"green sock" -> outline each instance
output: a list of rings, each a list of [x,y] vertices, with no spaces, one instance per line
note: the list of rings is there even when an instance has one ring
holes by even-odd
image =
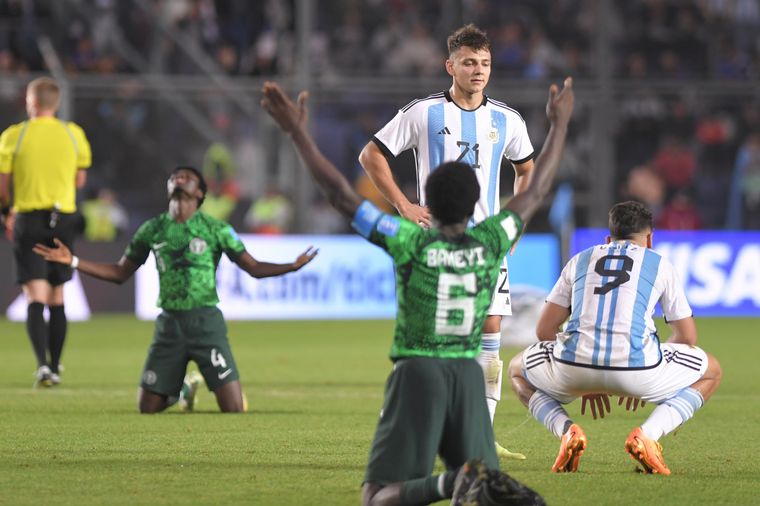
[[[445,498],[450,498],[453,492],[457,471],[448,471],[440,475],[433,476],[406,481],[402,484],[400,493],[401,497],[401,503],[405,505],[426,504],[438,501]]]

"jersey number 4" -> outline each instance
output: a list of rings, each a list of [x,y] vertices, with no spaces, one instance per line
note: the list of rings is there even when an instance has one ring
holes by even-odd
[[[475,297],[477,286],[475,273],[458,274],[448,273],[442,273],[439,277],[437,297],[438,301],[436,312],[436,322],[435,333],[441,335],[448,335],[469,336],[472,332],[475,316]],[[453,298],[452,291],[457,287],[466,295]],[[457,318],[461,315],[461,321],[457,323],[450,323],[454,312],[460,313]]]
[[[594,294],[599,294],[603,295],[615,288],[630,280],[630,272],[633,267],[633,259],[624,255],[608,255],[599,259],[595,265],[595,272],[604,278],[611,277],[612,279],[601,286],[594,288]],[[614,260],[623,260],[616,268],[608,268],[607,265],[611,265]]]

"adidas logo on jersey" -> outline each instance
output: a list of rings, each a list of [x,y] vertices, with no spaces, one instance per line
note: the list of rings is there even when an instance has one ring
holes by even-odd
[[[450,135],[451,133],[448,127],[444,127],[444,128],[437,132],[440,135]]]

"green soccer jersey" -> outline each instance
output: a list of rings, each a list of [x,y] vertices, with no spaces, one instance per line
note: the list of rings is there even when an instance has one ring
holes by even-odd
[[[126,250],[124,256],[139,266],[145,262],[150,252],[154,254],[159,275],[160,287],[157,305],[163,309],[176,310],[185,310],[216,305],[219,301],[216,290],[216,270],[222,251],[233,260],[245,251],[245,247],[232,227],[228,224],[197,211],[186,223],[179,223],[173,220],[167,212],[145,222],[136,233]]]
[[[506,210],[488,218],[466,232],[460,240],[454,241],[446,238],[436,229],[424,229],[405,219],[384,214],[365,201],[356,212],[353,224],[358,232],[375,244],[386,250],[393,257],[396,273],[397,311],[395,332],[390,357],[394,360],[405,357],[420,356],[443,358],[473,358],[480,350],[482,328],[490,306],[502,259],[521,234],[523,225],[518,215]]]

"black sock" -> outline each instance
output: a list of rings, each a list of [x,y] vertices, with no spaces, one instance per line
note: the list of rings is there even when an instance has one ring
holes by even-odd
[[[50,351],[51,363],[50,362],[52,372],[58,373],[60,359],[62,352],[67,331],[67,320],[63,305],[49,306],[50,315],[48,329],[48,334]]]
[[[27,332],[33,348],[37,361],[39,367],[47,364],[47,342],[48,338],[47,331],[47,326],[43,316],[44,304],[37,302],[33,302],[28,305],[27,312],[27,318],[26,322]]]

